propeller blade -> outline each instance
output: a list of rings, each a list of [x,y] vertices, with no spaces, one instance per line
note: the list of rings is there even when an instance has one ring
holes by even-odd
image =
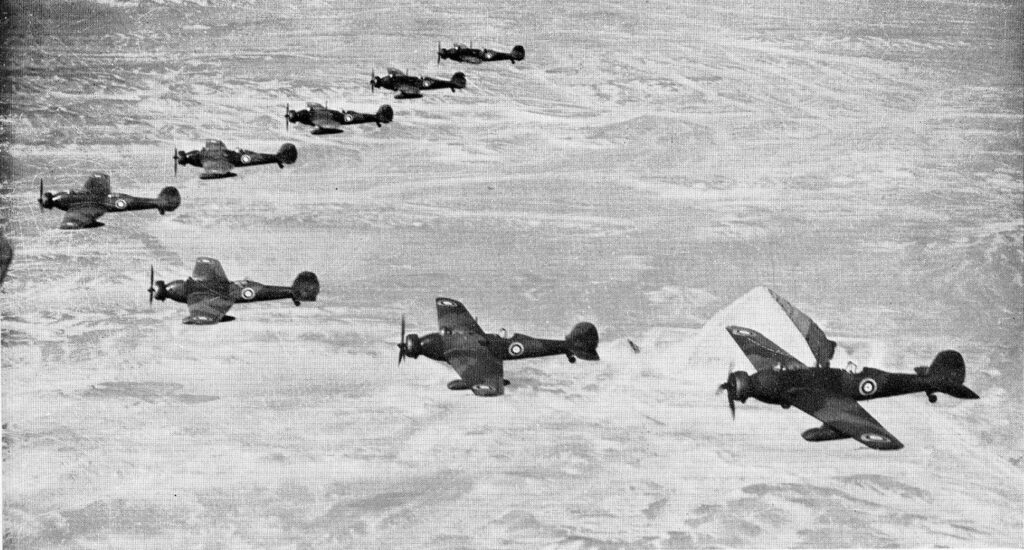
[[[150,307],[152,306],[155,292],[154,284],[155,274],[154,268],[151,264],[150,281],[150,285],[148,289],[149,297],[149,303]]]
[[[40,178],[39,183],[39,200],[38,198],[39,208],[41,212],[43,209],[43,180],[44,179]]]
[[[405,338],[406,325],[405,318],[404,314],[401,319],[401,328],[400,332],[401,336],[400,343],[398,344],[399,352],[398,364],[400,366],[406,355]]]
[[[174,174],[176,178],[178,171],[177,165],[178,167],[178,151],[175,146],[174,150],[173,163]]]
[[[735,420],[736,414],[735,404],[734,400],[730,396],[728,400],[731,413],[732,419]]]
[[[285,120],[286,124],[286,132],[288,131],[289,127],[289,105],[287,102],[286,104]]]
[[[437,60],[437,64],[439,65],[441,58],[441,45],[439,41],[438,43]]]

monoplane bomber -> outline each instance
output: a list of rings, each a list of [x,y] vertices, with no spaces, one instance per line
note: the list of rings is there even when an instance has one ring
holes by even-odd
[[[399,349],[399,365],[405,357],[416,358],[422,355],[434,360],[448,363],[461,377],[450,382],[447,387],[452,390],[471,390],[477,396],[495,396],[504,394],[504,385],[508,384],[503,375],[503,361],[557,355],[565,355],[571,364],[578,358],[591,361],[600,360],[597,351],[598,333],[593,324],[586,322],[578,323],[563,340],[540,339],[516,333],[509,337],[484,332],[462,303],[452,299],[439,297],[436,301],[439,331],[420,337],[415,334],[405,334],[405,317],[401,323],[401,343],[397,344]]]
[[[904,445],[856,402],[923,391],[934,404],[937,392],[963,399],[977,399],[978,395],[963,385],[965,378],[965,363],[961,354],[952,350],[940,351],[929,367],[918,367],[913,374],[892,373],[872,368],[861,368],[850,362],[845,370],[829,367],[837,343],[828,339],[818,325],[802,312],[777,295],[772,293],[801,333],[817,362],[814,366],[807,365],[756,330],[732,325],[726,329],[757,371],[752,375],[740,371],[730,372],[727,381],[718,388],[726,391],[731,412],[735,418],[735,401],[745,402],[751,397],[766,403],[780,405],[784,408],[795,407],[823,422],[823,426],[805,431],[801,436],[808,441],[822,441],[852,438],[874,450],[898,450]]]
[[[237,167],[243,167],[267,164],[277,164],[282,170],[285,164],[293,164],[297,158],[297,149],[293,144],[289,143],[282,144],[277,153],[259,153],[243,149],[235,150],[227,149],[221,140],[207,140],[202,149],[187,152],[174,150],[174,170],[176,176],[178,165],[190,165],[203,168],[204,172],[200,175],[200,179],[208,179],[232,177],[236,176],[231,170]]]
[[[442,59],[466,63],[477,64],[494,61],[510,61],[513,65],[517,61],[522,61],[525,57],[525,48],[520,45],[514,46],[511,51],[507,53],[488,49],[473,48],[472,45],[468,46],[460,43],[455,43],[452,48],[444,48],[438,43],[437,59],[438,65]]]
[[[41,208],[51,209],[55,208],[67,212],[59,228],[64,229],[76,229],[98,227],[104,225],[97,221],[99,217],[109,212],[155,209],[162,215],[166,212],[173,211],[180,205],[181,199],[178,190],[173,187],[165,187],[155,199],[143,198],[112,192],[109,175],[102,172],[95,172],[89,176],[81,190],[69,190],[56,193],[44,192],[42,179],[40,182],[38,202]]]
[[[383,88],[398,92],[394,97],[398,99],[409,99],[422,97],[422,91],[429,90],[450,89],[453,93],[458,89],[464,89],[467,84],[466,75],[461,72],[456,72],[450,80],[429,77],[415,76],[409,75],[398,69],[388,67],[386,76],[378,76],[371,72],[370,89]]]
[[[383,105],[374,113],[360,113],[353,111],[340,111],[329,109],[318,103],[307,103],[307,108],[299,111],[291,110],[287,104],[285,113],[286,131],[289,123],[299,123],[314,127],[311,133],[315,135],[322,134],[341,133],[343,126],[356,124],[375,123],[379,128],[383,124],[389,124],[393,119],[394,113],[390,105]]]
[[[251,280],[229,281],[219,261],[209,257],[201,257],[197,259],[191,278],[184,280],[174,280],[169,283],[154,281],[155,271],[151,266],[149,294],[150,305],[154,299],[161,301],[168,299],[188,305],[190,315],[182,320],[186,324],[213,324],[234,319],[225,315],[234,303],[287,299],[291,299],[296,306],[305,301],[316,301],[320,287],[318,279],[314,273],[306,271],[299,274],[291,286],[281,286],[265,285]]]

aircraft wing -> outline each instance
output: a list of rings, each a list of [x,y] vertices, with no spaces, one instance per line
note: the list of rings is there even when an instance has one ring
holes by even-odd
[[[229,298],[211,291],[202,290],[191,292],[188,296],[187,300],[189,311],[189,316],[183,321],[187,324],[214,324],[219,322],[223,318],[234,302]]]
[[[340,128],[341,125],[338,119],[344,117],[339,112],[324,109],[310,110],[310,119],[313,125],[322,128]]]
[[[69,208],[65,215],[61,224],[61,229],[78,229],[95,225],[98,218],[106,213],[106,209],[95,203],[80,203]]]
[[[397,86],[396,89],[399,93],[408,96],[416,96],[420,95],[421,91],[420,87],[409,83],[404,83]]]
[[[904,446],[853,399],[827,392],[821,389],[807,389],[796,392],[789,396],[790,403],[806,413],[818,419],[833,429],[849,436],[871,448],[881,450],[896,450]]]
[[[504,393],[503,365],[501,361],[492,355],[486,347],[482,345],[467,348],[453,349],[446,352],[445,359],[465,382],[473,386],[480,384],[486,385],[493,389],[496,396]]]
[[[443,333],[463,333],[484,335],[484,332],[462,303],[452,299],[440,297],[436,299],[436,304],[438,316],[439,330]]]
[[[205,173],[221,175],[228,174],[233,167],[233,165],[224,157],[213,158],[207,157],[203,159],[202,166]]]
[[[807,369],[807,366],[760,333],[751,329],[737,326],[728,326],[726,329],[757,371],[779,368],[785,370]]]
[[[388,67],[386,72],[390,75],[401,76],[405,76],[404,72],[398,69],[392,67]]]
[[[201,257],[197,259],[192,275],[192,279],[208,285],[210,284],[227,285],[229,281],[219,261],[215,259],[207,257]]]

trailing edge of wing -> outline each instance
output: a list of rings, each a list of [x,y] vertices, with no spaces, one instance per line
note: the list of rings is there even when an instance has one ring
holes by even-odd
[[[234,303],[230,298],[211,292],[198,291],[190,293],[188,297],[189,316],[183,321],[187,324],[214,324],[220,322]]]
[[[76,229],[90,227],[96,224],[99,217],[103,215],[106,211],[103,207],[97,204],[90,203],[74,205],[66,212],[61,224],[61,229]]]
[[[481,385],[489,386],[494,395],[504,394],[503,371],[502,362],[491,354],[483,345],[468,349],[449,350],[445,355],[446,360],[466,383],[472,386]]]

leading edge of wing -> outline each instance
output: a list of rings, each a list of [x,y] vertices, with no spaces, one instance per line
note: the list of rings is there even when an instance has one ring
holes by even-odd
[[[793,393],[789,398],[790,403],[806,413],[816,418],[833,429],[846,435],[871,448],[879,450],[895,450],[903,448],[903,444],[887,430],[852,398],[830,393],[819,389],[809,389]]]
[[[214,283],[225,284],[230,283],[220,262],[216,259],[208,257],[198,257],[192,275],[194,280],[206,283]]]

